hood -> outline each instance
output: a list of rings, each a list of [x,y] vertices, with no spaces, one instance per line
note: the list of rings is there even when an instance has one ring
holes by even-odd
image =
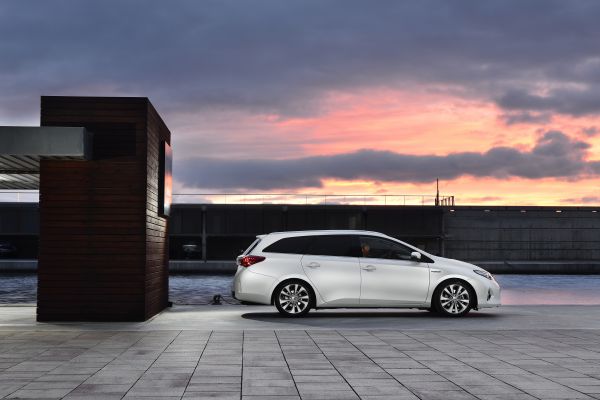
[[[434,261],[438,261],[441,263],[445,266],[455,267],[458,268],[471,270],[476,269],[483,269],[473,264],[458,260],[454,259],[437,256],[434,259]]]

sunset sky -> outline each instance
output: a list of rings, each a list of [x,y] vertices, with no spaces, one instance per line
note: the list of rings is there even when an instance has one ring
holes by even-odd
[[[439,177],[442,194],[454,195],[458,204],[542,205],[598,205],[600,198],[600,1],[561,0],[467,1],[354,1],[350,0],[266,1],[38,1],[23,0],[0,2],[0,125],[39,125],[39,95],[148,96],[171,130],[173,139],[175,192],[228,193],[435,194],[435,179]]]

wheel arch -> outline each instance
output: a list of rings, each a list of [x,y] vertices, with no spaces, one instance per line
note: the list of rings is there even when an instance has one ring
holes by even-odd
[[[302,278],[294,277],[289,277],[291,278],[286,278],[280,281],[276,284],[271,292],[270,300],[270,304],[274,306],[275,295],[278,289],[282,286],[291,282],[297,281],[302,283],[306,285],[309,290],[310,290],[312,295],[310,307],[315,309],[317,302],[317,296],[316,292],[311,283],[307,280]]]
[[[478,297],[477,292],[472,284],[467,280],[463,278],[459,277],[447,277],[438,282],[432,292],[431,301],[431,305],[433,308],[433,303],[438,291],[446,282],[453,281],[460,281],[466,285],[471,291],[474,297],[474,303],[472,308],[476,310],[478,309]]]

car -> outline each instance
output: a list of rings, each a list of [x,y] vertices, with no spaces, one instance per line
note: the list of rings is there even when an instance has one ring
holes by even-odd
[[[472,310],[500,306],[501,289],[491,274],[478,266],[457,260],[436,256],[397,239],[378,232],[351,230],[321,230],[315,231],[277,232],[259,236],[236,260],[238,266],[233,282],[232,297],[243,302],[274,305],[281,314],[287,317],[302,317],[312,309],[339,308],[410,308],[425,309],[449,317],[462,317]]]
[[[195,259],[201,257],[201,252],[202,254],[201,248],[198,244],[194,243],[187,243],[182,245],[182,249],[185,256],[185,259]]]
[[[7,241],[0,241],[0,257],[5,258],[11,257],[15,255],[16,253],[16,248],[14,245]]]

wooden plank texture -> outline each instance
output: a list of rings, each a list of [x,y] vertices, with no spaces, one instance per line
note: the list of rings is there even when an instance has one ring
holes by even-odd
[[[94,134],[93,161],[42,160],[40,168],[40,229],[38,299],[38,321],[44,321],[137,321],[149,318],[162,310],[168,303],[168,250],[167,219],[157,214],[159,147],[163,140],[170,144],[170,132],[147,98],[41,97],[41,126],[83,126]]]

